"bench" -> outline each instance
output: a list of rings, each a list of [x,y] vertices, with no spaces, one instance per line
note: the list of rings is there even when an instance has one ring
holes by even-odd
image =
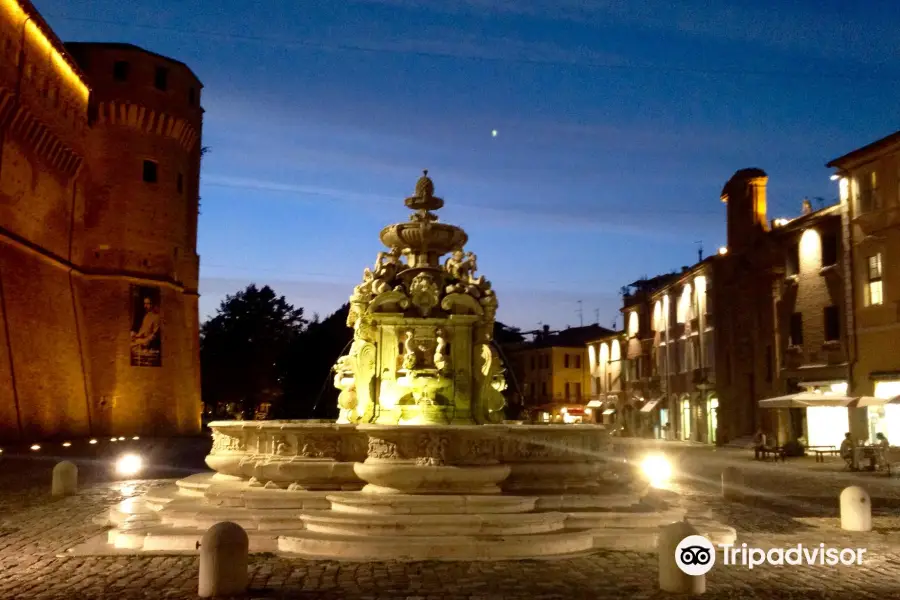
[[[815,461],[825,463],[825,456],[840,456],[840,450],[832,447],[827,449],[813,449],[815,456]]]
[[[762,460],[766,460],[771,457],[776,463],[780,457],[782,462],[785,462],[786,455],[783,447],[779,446],[775,447],[766,447],[759,450]]]

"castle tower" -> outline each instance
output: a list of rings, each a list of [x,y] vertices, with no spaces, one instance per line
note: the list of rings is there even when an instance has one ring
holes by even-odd
[[[196,250],[202,117],[200,102],[201,83],[186,65],[128,44],[70,43],[65,46],[92,85],[86,155],[91,184],[82,210],[76,216],[81,234],[73,242],[73,260],[90,276],[83,279],[81,297],[88,351],[93,420],[97,431],[113,433],[192,433],[200,430],[198,322],[197,298],[199,259]]]
[[[737,170],[724,187],[721,194],[721,201],[727,204],[727,242],[730,249],[736,250],[749,245],[756,239],[757,234],[768,230],[766,198],[766,187],[768,176],[762,169],[754,168]]]

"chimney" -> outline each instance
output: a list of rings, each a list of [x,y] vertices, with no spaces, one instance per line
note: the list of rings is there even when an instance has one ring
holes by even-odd
[[[806,215],[812,213],[813,209],[810,201],[808,198],[804,198],[802,202],[801,214]]]

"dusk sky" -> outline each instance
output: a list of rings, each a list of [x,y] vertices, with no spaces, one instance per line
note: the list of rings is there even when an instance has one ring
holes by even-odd
[[[769,218],[798,215],[803,196],[833,200],[838,193],[824,164],[830,159],[897,130],[900,87],[900,2],[869,0],[859,6],[841,0],[745,1],[516,0],[210,1],[33,0],[63,41],[129,42],[187,63],[204,83],[204,145],[211,147],[202,171],[200,234],[202,317],[213,312],[223,297],[251,283],[268,284],[295,304],[325,316],[340,307],[382,247],[377,236],[382,226],[408,218],[402,202],[426,167],[446,205],[440,219],[464,227],[482,273],[493,282],[500,301],[499,319],[528,330],[542,322],[555,327],[578,324],[578,300],[582,300],[584,322],[610,326],[620,307],[619,288],[642,276],[668,272],[696,261],[699,240],[707,255],[725,242],[724,211],[718,193],[736,169],[759,166],[769,173]]]

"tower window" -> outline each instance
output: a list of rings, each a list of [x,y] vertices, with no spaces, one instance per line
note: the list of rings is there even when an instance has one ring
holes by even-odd
[[[791,245],[788,249],[786,264],[786,275],[789,276],[797,275],[799,272],[799,266],[800,262],[799,257],[799,242]]]
[[[149,160],[145,160],[143,163],[143,181],[149,183],[156,183],[158,179],[158,165],[156,162]]]
[[[177,178],[177,191],[179,194],[183,192],[183,175],[182,173],[178,173]]]
[[[824,235],[821,239],[822,267],[836,265],[838,258],[838,243],[837,234],[832,232]]]
[[[130,68],[130,64],[126,61],[115,61],[113,68],[113,76],[115,80],[120,81],[126,81],[128,78]]]
[[[832,305],[824,308],[824,327],[825,341],[838,341],[840,338],[840,320],[838,308],[837,306]]]
[[[790,323],[789,342],[791,346],[803,346],[803,329],[802,314],[798,312],[799,313],[793,313],[790,318]]]
[[[163,67],[157,67],[155,73],[155,77],[154,84],[157,89],[164,91],[168,89],[168,76],[169,72],[167,68]]]

